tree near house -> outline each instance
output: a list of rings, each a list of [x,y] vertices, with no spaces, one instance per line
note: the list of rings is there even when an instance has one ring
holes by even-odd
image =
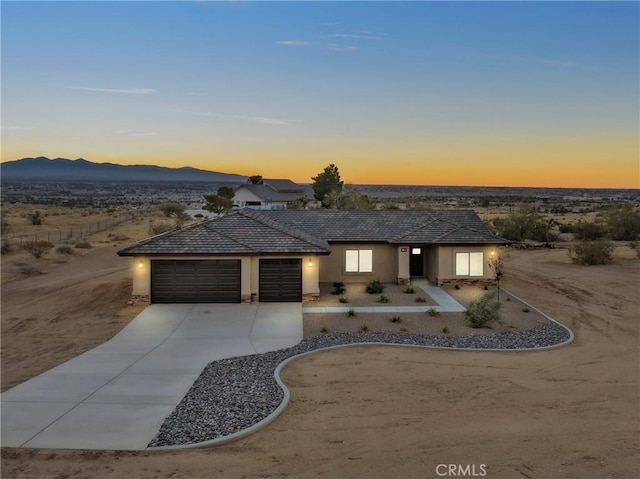
[[[247,182],[251,184],[263,184],[263,176],[259,175],[251,175],[253,176],[249,176]]]
[[[311,178],[313,181],[312,187],[314,191],[314,197],[321,202],[324,207],[327,207],[324,200],[332,193],[336,193],[339,195],[342,191],[344,182],[340,178],[338,167],[334,164],[330,164],[329,166],[325,167],[323,172],[320,173],[316,176]]]
[[[219,215],[232,208],[234,192],[233,188],[229,187],[219,187],[216,194],[204,195],[206,203],[203,209],[213,212]]]
[[[493,274],[497,284],[497,301],[500,302],[500,282],[503,277],[505,273],[505,266],[501,255],[498,255],[492,259],[490,259],[488,265]]]

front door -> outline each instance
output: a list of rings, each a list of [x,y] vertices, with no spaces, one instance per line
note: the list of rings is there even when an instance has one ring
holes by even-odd
[[[424,277],[424,248],[420,247],[410,247],[410,277]]]

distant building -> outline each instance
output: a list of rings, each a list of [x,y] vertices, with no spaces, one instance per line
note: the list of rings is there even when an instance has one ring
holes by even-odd
[[[301,185],[287,179],[264,179],[262,184],[248,184],[242,185],[236,189],[233,201],[235,206],[240,208],[244,207],[263,210],[274,210],[289,209],[296,206],[301,207],[319,207],[320,203],[315,199],[313,188],[309,185]]]

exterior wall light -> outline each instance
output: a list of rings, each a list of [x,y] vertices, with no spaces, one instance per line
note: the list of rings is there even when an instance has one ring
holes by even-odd
[[[308,263],[308,267],[312,267],[313,266],[313,262],[312,258],[309,258],[307,265]]]
[[[490,252],[490,256],[494,257],[493,256],[495,255],[495,251],[493,248]]]
[[[143,260],[139,260],[138,264],[138,268],[140,269],[144,268],[144,264]]]

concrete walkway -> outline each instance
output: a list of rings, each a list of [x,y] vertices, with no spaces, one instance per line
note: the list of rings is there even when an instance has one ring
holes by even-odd
[[[344,313],[352,309],[359,313],[405,313],[424,312],[431,308],[439,312],[464,312],[465,308],[442,289],[429,283],[427,280],[412,280],[412,286],[420,288],[436,302],[437,306],[382,306],[360,307],[342,307],[338,306],[334,307],[303,307],[303,313]]]
[[[111,340],[69,361],[7,391],[1,395],[1,443],[3,447],[25,447],[34,448],[143,450],[156,434],[164,420],[182,399],[208,362],[230,357],[262,353],[295,345],[303,338],[302,308],[300,303],[259,303],[250,305],[200,304],[151,305]]]

